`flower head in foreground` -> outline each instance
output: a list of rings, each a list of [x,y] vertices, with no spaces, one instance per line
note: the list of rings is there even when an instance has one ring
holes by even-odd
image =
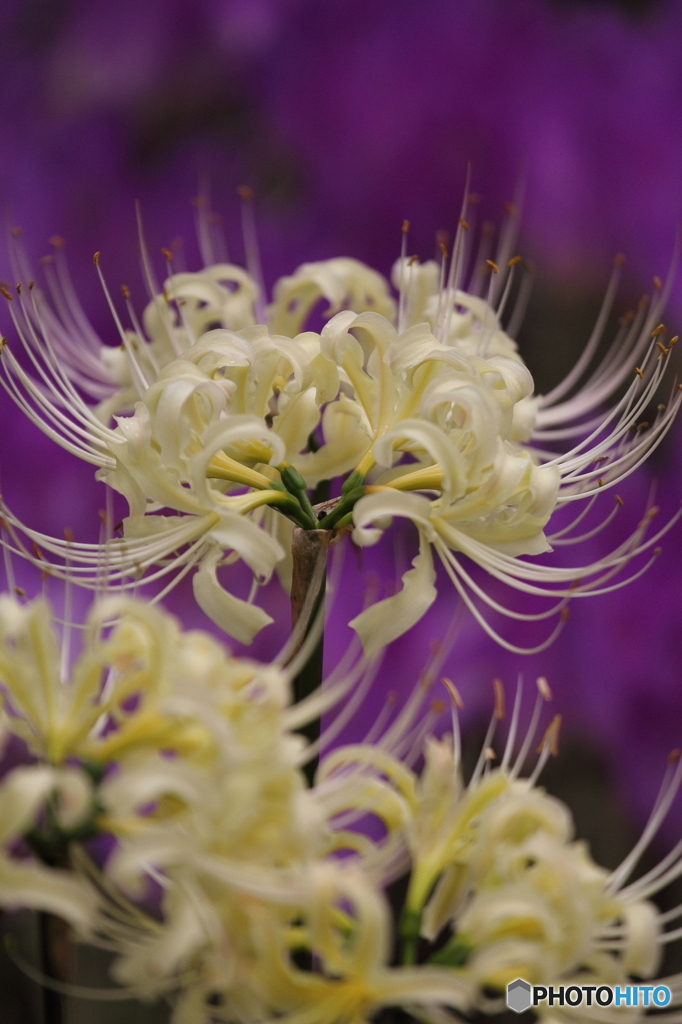
[[[130,996],[172,998],[174,1024],[280,1019],[311,1024],[358,1024],[386,1005],[438,1016],[440,1010],[497,1012],[507,982],[519,976],[544,985],[576,978],[606,985],[655,976],[663,946],[680,937],[680,906],[661,915],[648,899],[682,872],[679,844],[660,864],[632,883],[628,879],[674,798],[682,776],[682,761],[673,758],[643,836],[619,868],[609,874],[593,862],[585,845],[574,841],[568,809],[537,787],[537,778],[557,744],[558,718],[546,729],[531,775],[522,775],[549,692],[543,679],[528,727],[521,730],[522,694],[519,684],[507,736],[497,760],[492,745],[504,711],[501,685],[497,684],[496,709],[472,776],[463,781],[456,707],[451,735],[433,738],[434,714],[424,714],[426,688],[419,685],[403,708],[388,704],[361,742],[329,751],[336,718],[313,747],[291,731],[344,697],[337,719],[360,706],[368,683],[362,672],[331,676],[317,695],[291,706],[287,675],[279,667],[231,657],[212,637],[181,631],[173,618],[135,599],[107,599],[92,608],[79,656],[63,677],[50,666],[70,661],[67,638],[60,644],[45,603],[4,598],[0,606],[0,679],[5,697],[5,727],[26,738],[42,764],[13,771],[0,785],[5,850],[0,858],[0,900],[6,905],[36,906],[64,916],[117,955],[111,973]],[[408,869],[411,875],[399,928],[402,964],[391,964],[394,931],[384,888]],[[115,849],[101,868],[92,862],[83,841],[100,832],[116,839]],[[21,849],[49,859],[56,846],[64,853],[69,872],[20,858]],[[151,915],[138,902],[150,880],[162,891],[158,913]],[[308,788],[300,766],[322,746],[325,750],[314,784]],[[440,669],[437,657],[424,674],[432,681]],[[421,774],[410,767],[425,752]]]
[[[327,779],[362,764],[374,780],[396,787],[408,804],[403,833],[410,878],[400,923],[404,963],[426,962],[448,966],[470,989],[473,1007],[488,1014],[502,1011],[507,984],[520,976],[534,984],[626,984],[632,977],[649,979],[657,974],[666,945],[682,938],[682,929],[670,925],[682,916],[682,905],[661,914],[650,899],[682,874],[679,843],[662,862],[632,882],[631,876],[678,793],[682,779],[682,758],[674,751],[649,820],[637,844],[612,873],[595,864],[585,843],[573,839],[573,823],[568,808],[536,785],[547,758],[556,752],[561,716],[553,718],[538,748],[539,756],[528,778],[521,775],[537,733],[542,703],[551,697],[545,679],[538,679],[538,698],[525,734],[519,730],[523,691],[519,682],[507,736],[497,755],[492,743],[504,711],[504,693],[496,680],[496,708],[471,777],[464,781],[457,707],[461,705],[456,689],[447,681],[453,700],[453,733],[440,739],[426,738],[423,769],[419,778],[388,757],[384,751],[359,746],[338,749],[321,765],[320,776]],[[679,976],[659,979],[672,990],[674,1003],[680,1002]],[[574,1011],[554,1008],[553,1015],[575,1020]],[[403,864],[396,859],[387,872],[390,878]]]
[[[151,299],[140,325],[128,301],[130,327],[124,328],[100,274],[120,336],[120,349],[102,344],[86,322],[71,288],[61,252],[48,272],[56,309],[35,289],[18,287],[9,309],[30,363],[25,367],[5,345],[3,384],[13,399],[45,432],[68,450],[99,467],[98,477],[126,497],[129,507],[122,538],[110,537],[104,564],[98,546],[59,541],[22,525],[6,510],[12,548],[36,561],[18,537],[21,531],[45,553],[41,567],[95,589],[103,576],[120,591],[170,575],[168,586],[195,566],[194,593],[199,605],[228,633],[247,643],[271,619],[254,603],[257,589],[277,568],[285,586],[290,585],[292,529],[351,530],[356,545],[376,544],[393,516],[409,518],[418,528],[419,551],[397,594],[368,608],[351,622],[370,653],[411,628],[435,599],[434,551],[459,595],[488,632],[512,651],[521,648],[500,636],[487,621],[486,608],[517,619],[540,621],[561,610],[570,598],[613,590],[612,577],[637,555],[652,551],[667,527],[645,541],[651,509],[628,539],[591,564],[566,567],[523,560],[581,540],[575,532],[594,500],[636,470],[670,429],[682,397],[677,391],[649,424],[642,420],[662,380],[672,344],[659,320],[673,279],[627,318],[604,358],[590,371],[617,288],[618,260],[594,331],[577,366],[548,396],[538,396],[513,339],[528,289],[523,280],[505,331],[502,325],[514,288],[513,214],[492,261],[471,254],[468,225],[462,215],[451,257],[422,264],[403,255],[392,272],[397,300],[382,276],[351,259],[304,265],[275,285],[273,302],[266,309],[257,266],[212,265],[195,274],[172,274],[159,289],[142,246]],[[467,558],[516,590],[551,599],[552,608],[533,614],[507,609],[470,575]],[[220,564],[242,558],[255,575],[249,601],[231,595],[217,574]],[[330,319],[320,333],[304,329],[319,299],[327,300]],[[313,508],[316,489],[330,481],[341,487],[341,497]],[[581,501],[588,507],[547,534],[549,518]],[[575,438],[572,449],[559,454],[548,449]],[[24,256],[16,249],[17,273],[28,274]],[[550,644],[560,625],[532,650]],[[609,524],[615,509],[588,536]]]
[[[113,975],[135,996],[175,992],[177,1022],[306,1014],[312,1021],[361,1020],[383,1005],[438,1002],[455,1008],[467,1005],[467,985],[443,967],[393,968],[388,963],[391,940],[390,917],[381,884],[385,862],[395,856],[407,807],[401,794],[353,769],[308,790],[300,766],[333,738],[333,727],[312,748],[291,731],[345,697],[347,710],[363,699],[368,683],[364,671],[332,675],[318,694],[292,708],[287,674],[278,667],[232,658],[213,638],[197,632],[181,633],[174,619],[138,600],[114,598],[97,603],[91,611],[78,657],[69,668],[68,636],[61,646],[44,600],[24,604],[6,595],[0,605],[0,681],[6,702],[6,727],[26,739],[44,764],[35,769],[19,769],[0,788],[0,801],[8,803],[30,772],[41,776],[20,815],[8,816],[6,835],[44,853],[53,842],[68,852],[72,875],[33,865],[22,889],[19,867],[8,857],[0,863],[0,898],[6,903],[38,906],[74,919],[87,896],[90,938],[119,952]],[[103,874],[90,860],[80,842],[98,832],[114,835],[118,844]],[[387,765],[405,742],[414,746],[415,701],[384,741]],[[379,844],[341,824],[371,811],[385,823],[387,838]],[[134,904],[148,878],[162,885],[162,920],[152,919]],[[313,972],[296,964],[294,950],[310,949],[321,966]],[[64,802],[61,794],[75,789],[70,777],[92,779],[78,801]],[[36,803],[51,795],[57,813],[35,823]],[[50,895],[49,884],[61,893],[62,905]],[[25,895],[29,880],[36,881],[33,895]],[[351,862],[335,853],[354,850]]]

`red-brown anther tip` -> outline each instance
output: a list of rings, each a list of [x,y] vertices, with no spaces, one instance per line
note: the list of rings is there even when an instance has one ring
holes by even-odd
[[[621,267],[625,262],[625,255],[622,253],[618,253],[614,258],[613,262],[615,267]]]
[[[252,201],[254,198],[254,192],[251,186],[245,185],[240,185],[236,191],[240,198],[244,201]]]
[[[682,755],[682,751],[678,748],[674,748],[668,755],[667,760],[668,765],[673,765],[677,763]]]
[[[73,542],[73,533],[70,527],[65,527],[64,530],[64,535],[65,539],[69,544]]]
[[[570,617],[570,610],[568,606],[561,609],[560,618],[562,623],[566,623]]]
[[[63,249],[66,245],[65,241],[63,237],[56,235],[54,235],[49,238],[49,244],[54,248],[58,250]]]
[[[508,260],[507,266],[511,268],[521,261],[522,257],[519,255],[517,255]]]
[[[404,219],[402,223],[402,225],[401,230],[403,234],[407,234],[408,233],[410,228],[410,224],[409,220],[405,219]]]
[[[558,713],[550,724],[545,735],[546,740],[550,743],[550,754],[555,757],[558,755],[559,747],[559,737],[562,720],[562,716]]]
[[[487,266],[494,272],[492,273],[497,273],[499,272],[499,268],[497,264],[493,261],[489,259],[485,260]]]
[[[467,205],[477,205],[481,200],[481,195],[477,193],[469,193],[466,198]]]
[[[0,293],[9,301],[13,301],[13,297],[6,287],[0,285]]]
[[[6,337],[2,336],[1,338],[0,336],[0,355],[3,351],[7,344],[7,340]]]
[[[619,495],[615,495],[615,500],[617,504],[621,507],[625,504],[623,500]]]
[[[14,226],[9,229],[10,235],[15,238],[20,238],[23,234],[23,230],[18,226]]]
[[[23,588],[19,586],[16,586],[12,589],[14,589],[14,593],[21,597],[25,597],[26,596],[26,592]]]
[[[123,284],[121,287],[121,291],[123,298],[127,300],[131,297],[131,293],[127,285]]]
[[[635,373],[641,378],[639,379],[644,379],[644,374],[640,367],[635,367]]]
[[[504,205],[504,209],[506,213],[510,216],[515,216],[517,212],[517,209],[515,204],[511,202],[505,202]]]
[[[440,715],[444,713],[446,706],[444,702],[440,699],[434,699],[430,705],[430,710],[436,715]]]
[[[459,218],[458,222],[463,229],[465,230],[469,230],[469,225],[467,221],[463,218]]]
[[[656,547],[658,548],[655,548],[653,553],[655,557],[659,557],[662,553],[663,549],[660,547]]]
[[[495,716],[498,720],[502,720],[505,716],[505,696],[502,681],[498,678],[494,678],[492,682],[495,698]]]
[[[16,286],[16,291],[18,295],[21,295],[22,293],[22,285],[23,284],[19,283]]]
[[[658,276],[654,276],[653,279],[653,285],[656,290],[661,290],[662,286],[662,282],[660,278]]]
[[[442,684],[446,687],[454,705],[459,709],[463,709],[464,705],[460,694],[453,682],[448,677],[443,677],[441,680]]]
[[[172,262],[172,254],[170,250],[166,247],[162,247],[160,251],[162,255],[163,255],[167,262]]]
[[[95,267],[99,266],[100,255],[101,255],[100,251],[98,251],[93,254],[93,263]]]

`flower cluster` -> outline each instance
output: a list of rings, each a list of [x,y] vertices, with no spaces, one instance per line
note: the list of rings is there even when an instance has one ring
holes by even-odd
[[[3,814],[0,896],[3,904],[37,907],[66,917],[88,941],[116,951],[112,976],[130,995],[171,998],[174,1024],[277,1018],[323,1024],[366,1020],[381,1006],[402,1006],[438,1018],[442,1006],[460,1013],[498,1011],[507,983],[518,976],[545,984],[577,976],[609,984],[656,974],[663,945],[680,935],[665,928],[682,908],[661,915],[648,899],[682,871],[679,848],[645,876],[626,886],[627,878],[669,807],[682,777],[682,761],[672,761],[648,828],[626,861],[610,875],[594,864],[585,845],[573,841],[570,813],[535,785],[543,766],[557,745],[558,718],[546,730],[531,775],[522,775],[549,691],[543,679],[528,727],[521,731],[522,689],[518,687],[509,729],[498,760],[491,745],[503,711],[502,687],[477,765],[468,781],[463,780],[456,689],[446,680],[453,702],[453,732],[436,740],[419,715],[424,693],[374,727],[363,742],[326,752],[310,789],[300,768],[313,751],[293,729],[327,705],[362,689],[361,673],[329,680],[317,695],[291,706],[287,673],[279,667],[231,657],[216,640],[200,632],[182,632],[170,616],[135,599],[107,598],[94,606],[83,634],[82,650],[71,667],[65,638],[60,645],[44,599],[26,604],[6,595],[0,603],[0,681],[4,696],[4,728],[24,738],[40,763],[12,771],[0,785]],[[398,931],[403,964],[391,966],[394,927],[383,888],[408,868],[411,874]],[[117,842],[102,866],[92,859],[87,840],[104,832]],[[421,776],[408,765],[415,752],[414,724],[425,760]],[[160,893],[155,914],[149,913],[149,883]],[[58,849],[63,867],[51,867]]]
[[[510,255],[514,231],[503,230],[495,261],[472,257],[464,208],[451,256],[422,263],[403,254],[392,270],[397,299],[382,276],[351,258],[305,264],[275,284],[272,303],[266,307],[257,266],[211,265],[196,273],[172,273],[159,287],[144,245],[141,250],[151,299],[140,324],[124,288],[130,327],[124,327],[95,260],[120,338],[120,348],[101,343],[87,322],[71,287],[61,250],[47,270],[55,308],[32,283],[5,294],[30,364],[25,366],[5,343],[2,384],[21,409],[64,448],[98,467],[98,478],[123,495],[129,506],[122,537],[109,537],[104,568],[99,546],[66,542],[31,531],[6,510],[14,550],[36,561],[19,537],[23,533],[46,554],[40,567],[96,589],[103,578],[121,593],[136,586],[142,573],[149,582],[171,576],[164,592],[193,567],[195,600],[222,629],[245,644],[272,620],[255,602],[257,590],[277,570],[286,588],[291,584],[291,542],[293,529],[350,532],[357,545],[376,544],[394,516],[408,518],[418,530],[419,549],[398,593],[367,608],[351,622],[370,655],[414,625],[436,598],[435,552],[458,594],[488,632],[511,650],[522,649],[500,636],[487,619],[486,610],[536,622],[563,610],[568,599],[613,589],[612,577],[636,556],[652,551],[665,528],[645,541],[651,509],[628,539],[591,564],[567,567],[524,560],[583,539],[574,532],[587,510],[548,534],[549,517],[614,487],[638,467],[669,430],[682,398],[677,391],[649,424],[642,419],[660,385],[672,345],[659,321],[671,281],[624,322],[605,357],[590,371],[614,297],[621,261],[617,262],[597,325],[576,368],[549,395],[539,396],[513,339],[528,289],[514,283],[519,259]],[[472,574],[467,559],[516,590],[551,599],[550,609],[526,614],[500,604]],[[228,591],[217,569],[238,558],[253,572],[254,586],[247,602]],[[31,275],[25,257],[15,239],[15,270],[25,280]],[[321,301],[327,303],[322,331],[308,329]],[[316,500],[330,483],[338,496],[330,502]],[[574,447],[558,454],[550,448],[575,437]],[[506,330],[502,320],[516,290],[518,294]],[[540,650],[553,639],[562,622],[533,649]]]

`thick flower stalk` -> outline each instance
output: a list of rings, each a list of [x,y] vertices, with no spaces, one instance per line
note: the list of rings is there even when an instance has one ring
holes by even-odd
[[[101,344],[87,328],[60,259],[49,274],[61,314],[57,316],[40,293],[20,288],[9,309],[32,366],[26,369],[6,345],[3,384],[16,403],[60,445],[99,467],[98,477],[127,498],[130,514],[122,521],[123,537],[109,539],[104,566],[99,547],[65,542],[33,532],[6,512],[15,550],[37,559],[17,538],[21,531],[43,552],[41,567],[95,589],[103,576],[120,591],[170,575],[167,586],[195,567],[194,596],[213,621],[244,643],[271,620],[255,602],[258,587],[277,569],[286,588],[291,584],[291,529],[349,531],[358,546],[376,543],[393,517],[407,518],[418,528],[419,550],[399,592],[367,609],[352,622],[369,654],[409,629],[436,599],[434,552],[460,597],[488,632],[510,650],[522,650],[488,623],[489,611],[519,620],[541,621],[562,610],[570,598],[605,592],[627,581],[611,579],[636,556],[652,552],[667,527],[645,540],[651,509],[629,538],[592,563],[567,567],[524,560],[583,539],[575,532],[599,494],[614,488],[641,465],[670,429],[682,397],[677,391],[649,423],[643,419],[661,383],[672,346],[660,319],[672,278],[623,325],[606,357],[589,373],[613,301],[620,267],[618,260],[594,333],[575,369],[547,396],[535,396],[533,380],[503,322],[518,259],[509,257],[512,235],[504,230],[497,255],[469,274],[468,226],[462,216],[451,259],[422,264],[403,255],[394,268],[397,302],[382,277],[356,261],[340,259],[305,265],[277,284],[266,312],[258,280],[237,266],[221,265],[169,277],[159,292],[144,254],[151,299],[140,326],[130,308],[131,328],[124,328],[102,279],[121,338],[120,350]],[[551,600],[542,612],[520,612],[499,603],[469,570],[469,560],[517,591]],[[218,567],[239,557],[254,574],[254,587],[246,602],[227,591]],[[312,309],[322,296],[332,317],[320,333],[304,329]],[[550,517],[580,500],[586,507],[571,520],[546,533]],[[332,480],[342,489],[339,498],[313,506],[316,488]],[[525,295],[523,284],[508,329],[514,330]],[[547,449],[569,438],[578,441],[562,454]],[[532,651],[548,645],[561,627],[561,621]],[[617,508],[588,533],[588,537],[609,524]],[[82,394],[105,398],[93,407]]]

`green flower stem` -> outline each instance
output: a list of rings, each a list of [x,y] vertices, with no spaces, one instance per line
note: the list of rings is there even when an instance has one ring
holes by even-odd
[[[309,499],[305,480],[295,468],[291,466],[287,466],[280,470],[281,479],[283,484],[289,492],[295,496],[299,503],[301,508],[306,516],[311,520],[314,529],[317,525],[317,516]]]
[[[399,930],[402,941],[402,963],[406,966],[412,966],[416,964],[418,943],[421,926],[422,911],[411,909],[405,905],[401,914]]]
[[[307,515],[301,507],[297,499],[280,484],[272,481],[269,492],[260,492],[259,497],[263,497],[257,504],[270,504],[274,506],[297,526],[305,530],[315,529],[316,522]]]
[[[365,494],[365,488],[363,484],[352,489],[343,495],[336,507],[321,520],[318,525],[319,529],[331,530],[338,527],[340,520],[344,519],[352,510],[357,500]]]
[[[295,528],[292,542],[293,573],[291,594],[292,622],[294,643],[289,658],[293,658],[304,642],[319,614],[323,614],[326,577],[327,553],[332,534],[326,530],[307,530]],[[323,650],[324,630],[307,662],[293,681],[294,700],[299,702],[312,693],[321,685],[323,674]],[[314,720],[299,730],[310,742],[314,742],[320,735],[320,720]],[[319,759],[307,763],[306,773],[309,783],[312,783]]]
[[[38,918],[39,941],[43,972],[49,977],[61,981],[71,981],[63,967],[65,958],[73,951],[73,942],[68,932],[68,927],[65,922],[51,914],[40,912]],[[46,986],[42,986],[43,1012],[44,1024],[66,1024],[66,1011],[61,994]]]

